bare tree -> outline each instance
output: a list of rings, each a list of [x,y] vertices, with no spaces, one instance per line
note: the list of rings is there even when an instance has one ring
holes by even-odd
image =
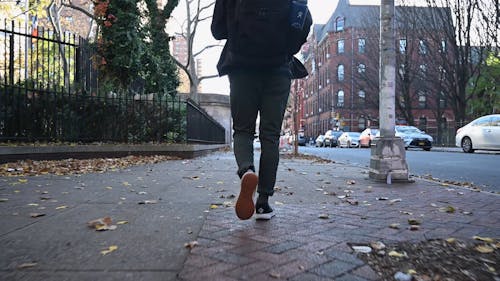
[[[218,74],[209,75],[205,76],[201,76],[197,73],[196,60],[202,53],[211,48],[223,46],[219,44],[213,44],[204,46],[201,50],[194,52],[194,43],[198,28],[200,24],[212,18],[211,14],[206,16],[206,11],[210,9],[216,2],[212,0],[207,4],[203,4],[201,0],[185,0],[186,15],[186,19],[182,25],[182,32],[175,35],[183,37],[187,43],[188,56],[186,62],[184,63],[175,58],[174,59],[176,64],[185,72],[188,77],[190,85],[190,90],[189,97],[197,102],[199,101],[198,90],[199,85],[204,79],[208,79],[218,77]]]
[[[432,40],[431,45],[440,47],[430,49],[438,60],[435,63],[439,70],[441,77],[435,80],[452,109],[455,115],[456,127],[460,126],[468,120],[466,110],[468,102],[474,97],[475,89],[471,89],[472,96],[467,94],[468,85],[477,85],[477,80],[480,76],[481,66],[485,59],[486,51],[491,48],[494,41],[498,44],[497,34],[498,30],[498,16],[490,18],[484,16],[484,8],[496,1],[497,7],[492,9],[498,11],[498,1],[494,0],[485,0],[481,1],[475,0],[462,1],[450,0],[427,0],[428,7],[444,7],[448,9],[432,9],[432,15],[422,19],[422,24],[429,25],[442,26],[442,32],[436,33],[429,29],[424,30],[428,39]]]

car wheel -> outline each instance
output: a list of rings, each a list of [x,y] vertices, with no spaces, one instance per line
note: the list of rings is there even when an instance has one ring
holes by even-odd
[[[347,143],[347,147],[350,148],[351,146],[351,142],[349,140]]]
[[[462,141],[462,148],[465,153],[473,153],[474,151],[472,147],[472,142],[470,138],[469,137],[465,137]]]
[[[430,147],[426,148],[422,148],[424,149],[422,150],[429,151],[432,149]]]
[[[370,148],[372,143],[372,141],[370,139],[368,143],[368,148]]]

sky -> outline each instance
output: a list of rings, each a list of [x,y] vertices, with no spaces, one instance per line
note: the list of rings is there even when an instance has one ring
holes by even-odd
[[[338,0],[308,0],[308,6],[313,17],[313,24],[325,24],[337,6]],[[222,48],[213,48],[201,55],[202,63],[202,69],[203,75],[211,75],[217,73],[216,66]],[[217,78],[204,80],[202,81],[202,92],[207,93],[229,94],[229,88],[227,76]],[[218,42],[212,38],[210,31],[210,19],[200,26],[195,39],[195,52],[210,44],[215,44]],[[186,12],[184,4],[185,1],[181,0],[178,7],[174,10],[173,15],[174,20],[170,21],[167,27],[171,33],[173,31],[178,31],[181,29],[180,24],[185,17]],[[380,4],[380,0],[350,0],[351,4]],[[210,9],[210,13],[214,10]]]

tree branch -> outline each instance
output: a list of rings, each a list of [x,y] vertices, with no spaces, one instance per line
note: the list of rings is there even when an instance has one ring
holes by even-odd
[[[201,80],[216,78],[220,76],[218,74],[214,74],[212,75],[203,76],[199,78],[199,82],[203,81]]]
[[[62,6],[64,6],[78,11],[84,14],[90,18],[94,20],[96,20],[95,19],[94,15],[89,12],[83,8],[78,6],[75,6],[70,0],[68,3],[62,2]]]
[[[223,47],[223,46],[219,44],[215,44],[213,45],[209,45],[204,47],[204,48],[197,52],[193,54],[193,57],[196,57],[205,51],[205,50],[216,47]]]

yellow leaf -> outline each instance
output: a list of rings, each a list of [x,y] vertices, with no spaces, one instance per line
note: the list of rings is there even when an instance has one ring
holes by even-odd
[[[114,245],[110,246],[109,246],[107,250],[105,250],[101,251],[101,254],[104,255],[108,254],[118,249],[118,246]]]
[[[105,189],[112,190],[112,187],[110,186],[108,186],[104,188],[107,188]]]
[[[61,206],[57,207],[56,206],[56,210],[65,209],[68,207],[64,205]]]
[[[126,186],[130,186],[130,183],[129,183],[125,181],[126,182],[121,183]]]
[[[494,239],[487,237],[473,236],[473,239],[481,241],[488,243],[494,243]]]
[[[17,180],[21,183],[26,183],[29,181],[26,179],[19,179]]]
[[[414,275],[417,273],[416,270],[412,269],[409,269],[407,272],[407,274]]]
[[[214,209],[218,208],[218,206],[213,204],[210,206],[210,209]]]
[[[452,244],[450,243],[455,243],[456,241],[456,239],[454,238],[448,238],[447,237],[446,242]]]
[[[493,248],[486,245],[479,245],[474,248],[474,249],[479,252],[482,253],[491,253],[495,250]]]
[[[29,203],[28,206],[39,206],[39,204],[35,203]]]
[[[224,183],[223,181],[218,181],[217,184],[220,185]]]
[[[392,257],[397,257],[399,258],[408,256],[405,254],[407,253],[400,253],[396,251],[392,250],[394,251],[389,252],[389,254],[388,255]]]
[[[117,225],[121,225],[128,224],[128,221],[120,221],[116,222]]]
[[[393,223],[389,225],[390,228],[395,229],[399,229],[400,224],[398,223]]]
[[[14,190],[14,193],[20,193],[20,190]]]

